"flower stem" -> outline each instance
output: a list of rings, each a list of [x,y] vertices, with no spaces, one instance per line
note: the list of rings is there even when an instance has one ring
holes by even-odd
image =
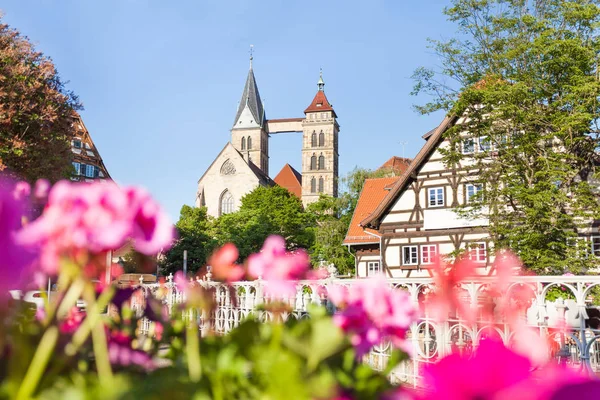
[[[186,350],[188,361],[188,368],[189,376],[192,382],[197,382],[200,380],[202,372],[201,367],[200,348],[200,344],[198,334],[198,329],[196,325],[193,321],[189,321],[186,332]]]
[[[18,400],[30,398],[37,388],[40,379],[45,370],[49,360],[52,354],[57,342],[59,334],[59,329],[55,326],[50,326],[46,331],[41,339],[30,365],[18,391],[16,399]]]
[[[107,385],[112,379],[112,372],[108,353],[107,342],[104,323],[100,322],[100,310],[96,301],[93,285],[87,285],[84,295],[86,302],[87,310],[88,314],[86,320],[90,319],[91,330],[94,354],[100,382],[101,385]],[[109,290],[106,294],[109,300],[111,295],[111,294]],[[107,301],[107,299],[103,299],[103,301]]]

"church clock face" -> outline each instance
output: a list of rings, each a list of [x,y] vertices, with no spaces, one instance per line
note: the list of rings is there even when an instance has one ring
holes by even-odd
[[[226,160],[223,164],[220,170],[220,173],[223,175],[231,175],[235,174],[236,170],[234,165],[233,164],[230,160]]]

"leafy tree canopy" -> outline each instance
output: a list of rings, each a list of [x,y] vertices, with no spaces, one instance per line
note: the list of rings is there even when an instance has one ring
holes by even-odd
[[[0,170],[32,182],[40,178],[44,178],[54,181],[67,177],[72,173],[70,141],[75,131],[73,124],[73,112],[81,107],[76,96],[65,88],[51,60],[35,49],[26,37],[2,22],[0,16]]]
[[[429,94],[431,101],[416,108],[424,114],[442,109],[452,115],[469,116],[447,132],[452,146],[443,154],[448,165],[465,165],[465,157],[474,158],[473,171],[481,171],[470,181],[481,185],[482,191],[476,198],[474,213],[489,217],[491,238],[496,248],[513,248],[528,267],[541,273],[577,272],[589,267],[595,260],[581,256],[588,245],[577,237],[600,212],[592,178],[597,164],[599,102],[600,88],[598,69],[600,8],[596,2],[583,0],[566,1],[562,0],[533,1],[517,0],[455,0],[445,12],[449,20],[458,24],[459,34],[449,41],[430,41],[439,58],[441,68],[437,70],[421,68],[415,72],[415,94]],[[464,155],[464,148],[474,149],[474,154]]]
[[[193,273],[205,266],[212,251],[216,248],[218,243],[217,239],[212,236],[213,232],[213,223],[207,215],[207,211],[205,207],[198,208],[185,205],[181,208],[180,217],[176,224],[176,228],[178,233],[178,238],[171,249],[165,255],[160,262],[161,270],[163,274],[175,273],[177,271],[183,269],[183,256],[184,250],[187,250],[187,267],[189,272]]]

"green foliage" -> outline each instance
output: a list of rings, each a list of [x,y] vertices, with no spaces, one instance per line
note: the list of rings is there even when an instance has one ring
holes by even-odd
[[[2,22],[0,14],[0,103],[0,169],[32,183],[41,177],[54,181],[68,177],[72,173],[70,141],[76,131],[73,122],[74,110],[82,108],[76,96],[65,88],[51,60],[35,49],[26,37]]]
[[[376,371],[359,361],[354,350],[347,337],[334,323],[323,307],[313,306],[310,311],[310,317],[297,321],[263,323],[251,316],[226,335],[210,335],[200,339],[199,354],[201,373],[198,380],[191,379],[188,368],[190,356],[185,350],[185,345],[172,345],[190,340],[185,333],[186,329],[181,325],[169,331],[170,349],[170,362],[148,374],[142,375],[123,370],[112,378],[110,388],[100,382],[95,372],[81,367],[70,368],[70,373],[44,380],[38,398],[137,399],[240,399],[279,399],[291,397],[295,399],[328,399],[344,394],[351,394],[354,399],[370,399],[377,398],[394,388],[386,377],[388,372],[408,357],[405,353],[395,350],[390,358],[385,371]]]
[[[246,195],[241,200],[240,212],[251,211],[256,212],[269,221],[272,228],[270,233],[282,236],[286,241],[287,245],[290,249],[301,248],[308,248],[312,245],[313,237],[312,232],[306,229],[312,226],[312,221],[310,215],[304,212],[301,200],[292,194],[286,189],[279,186],[267,187],[260,186]]]
[[[167,252],[160,262],[161,270],[163,274],[174,273],[183,268],[183,253],[186,249],[188,253],[188,271],[195,272],[206,265],[209,256],[219,243],[211,234],[213,223],[207,215],[206,207],[197,208],[185,205],[181,208],[179,221],[176,224],[178,234],[178,238],[171,249]]]
[[[470,116],[447,132],[451,145],[443,154],[448,166],[466,166],[461,149],[467,135],[492,147],[468,156],[473,158],[472,176],[465,181],[483,185],[483,192],[474,201],[472,214],[489,217],[491,238],[496,248],[510,248],[516,251],[527,267],[541,274],[556,274],[586,270],[598,262],[592,257],[582,257],[587,247],[576,232],[600,215],[600,208],[592,181],[598,160],[596,152],[600,132],[598,128],[600,84],[597,73],[600,44],[597,27],[600,20],[600,7],[595,2],[554,0],[539,2],[492,0],[455,0],[444,12],[459,28],[459,37],[446,41],[430,41],[442,63],[440,72],[421,68],[415,72],[416,83],[414,93],[430,95],[432,101],[416,109],[425,113],[441,110],[457,116]]]
[[[346,247],[342,243],[348,230],[351,215],[347,214],[344,209],[344,198],[335,198],[325,195],[321,195],[318,201],[311,204],[307,207],[307,212],[313,214],[316,222],[314,246],[310,249],[311,261],[315,266],[319,266],[321,261],[334,264],[339,274],[352,274],[354,270],[354,259]]]

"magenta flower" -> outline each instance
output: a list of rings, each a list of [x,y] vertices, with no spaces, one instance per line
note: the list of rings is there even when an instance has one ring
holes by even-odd
[[[81,251],[96,254],[122,247],[128,240],[132,240],[134,246],[139,252],[150,255],[170,246],[173,238],[173,228],[160,208],[145,191],[135,188],[122,189],[111,183],[81,184],[61,181],[51,189],[43,215],[25,227],[18,236],[21,244],[41,249],[40,262],[43,272],[56,275],[61,257],[75,258]]]
[[[84,313],[79,311],[78,307],[72,307],[69,311],[65,319],[61,323],[59,327],[61,333],[66,334],[72,334],[78,329],[82,322],[85,317]]]
[[[17,243],[16,236],[21,228],[22,220],[25,214],[26,208],[26,201],[20,196],[15,196],[15,188],[11,181],[5,180],[0,180],[0,247],[1,251],[0,260],[0,293],[4,294],[9,290],[19,288],[26,268],[34,259],[34,254]]]
[[[22,201],[28,199],[31,191],[31,188],[29,184],[25,181],[20,181],[15,184],[13,192],[13,196],[14,196],[16,200]]]
[[[481,342],[474,356],[457,354],[452,354],[425,369],[425,385],[432,390],[424,395],[422,399],[440,399],[455,400],[476,399],[481,400],[496,399],[500,392],[529,378],[531,365],[529,359],[515,353],[508,349],[499,341],[489,339]]]
[[[281,299],[286,298],[294,295],[296,291],[296,284],[298,280],[304,278],[309,268],[309,259],[307,253],[303,250],[299,250],[292,252],[286,252],[285,242],[283,237],[273,235],[268,237],[264,243],[260,253],[250,255],[248,259],[248,273],[255,278],[263,278],[266,282],[265,288],[268,295]]]
[[[410,346],[405,340],[405,334],[416,317],[416,310],[408,293],[390,288],[384,277],[378,277],[360,281],[345,290],[336,286],[329,288],[329,299],[341,310],[334,315],[334,323],[350,335],[350,339],[359,357],[365,354],[374,346],[380,343],[384,339],[390,339],[395,346],[409,352]]]

